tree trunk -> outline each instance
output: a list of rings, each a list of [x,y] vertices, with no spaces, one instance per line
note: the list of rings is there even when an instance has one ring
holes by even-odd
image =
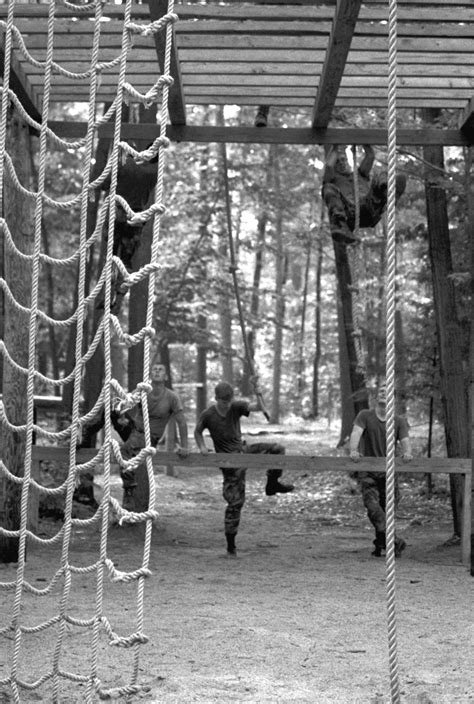
[[[305,266],[304,271],[302,297],[300,319],[299,346],[298,344],[297,388],[300,405],[305,387],[305,344],[306,318],[308,291],[309,274],[311,261],[311,241],[308,237],[308,242],[306,248]]]
[[[199,333],[197,341],[196,374],[197,389],[196,398],[196,418],[204,411],[207,406],[207,319],[205,315],[199,314],[197,322]]]
[[[429,245],[429,253],[432,271],[434,304],[438,343],[441,399],[444,414],[447,455],[451,458],[458,457],[462,458],[469,457],[469,422],[467,386],[463,366],[468,360],[463,360],[462,351],[464,345],[463,334],[457,313],[454,283],[451,277],[453,272],[448,220],[446,193],[439,181],[437,174],[444,169],[443,147],[439,146],[426,146],[423,150],[425,162],[425,181]],[[461,534],[463,477],[456,475],[450,475],[451,500],[453,515],[454,532],[457,536]],[[426,109],[423,114],[426,121],[433,121],[439,112]]]
[[[232,308],[231,304],[233,288],[230,273],[226,276],[222,276],[220,281],[219,300],[219,317],[221,348],[221,356],[222,380],[227,382],[233,385],[234,381],[233,363],[232,354]],[[225,209],[226,204],[224,202],[224,214],[221,221],[220,241],[218,247],[219,256],[222,263],[222,272],[228,272],[228,266],[230,261],[229,243],[228,245],[229,235],[228,228],[232,227],[232,223],[227,222],[225,216]],[[225,157],[224,151],[225,145],[223,143],[221,151],[221,172],[223,176],[221,180],[222,187],[221,190],[224,200],[226,199],[226,185],[224,181],[226,174],[224,173]],[[223,124],[223,109],[218,107],[217,116],[217,120],[218,124]]]
[[[273,161],[274,185],[274,191],[277,198],[277,210],[275,220],[275,254],[276,258],[275,267],[275,333],[274,344],[272,398],[270,417],[270,423],[278,423],[280,418],[281,376],[283,341],[283,332],[286,308],[285,289],[287,270],[287,257],[284,249],[283,236],[283,215],[280,196],[281,190],[280,186],[278,153],[275,149],[276,157]]]
[[[4,200],[2,212],[17,247],[25,254],[31,254],[33,250],[33,201],[25,198],[12,184],[5,170],[4,175]],[[19,179],[23,186],[29,188],[31,183],[31,161],[29,153],[31,147],[28,127],[14,111],[8,125],[6,145]],[[29,316],[13,308],[9,302],[4,302],[4,342],[12,358],[23,367],[28,367],[28,340]],[[14,425],[24,425],[27,421],[27,378],[5,362],[3,370],[3,402],[7,416]],[[6,247],[2,237],[5,278],[15,298],[21,305],[29,307],[31,303],[31,265],[15,255]],[[20,529],[21,511],[21,486],[8,480],[4,475],[0,473],[0,521],[5,529],[13,531]],[[0,457],[11,473],[17,476],[24,476],[25,435],[2,428],[0,435]],[[0,560],[6,563],[19,561],[19,538],[7,538],[0,533]]]
[[[322,292],[322,275],[323,253],[323,246],[322,233],[320,230],[317,253],[316,278],[315,284],[316,288],[315,323],[315,352],[313,362],[312,402],[311,418],[317,418],[320,412],[319,393],[319,369],[321,357],[321,314]]]
[[[257,240],[255,250],[255,257],[253,281],[250,309],[250,320],[247,332],[247,340],[251,358],[253,363],[255,357],[256,337],[255,327],[258,319],[260,298],[259,293],[261,277],[263,269],[263,260],[265,241],[266,228],[268,220],[268,215],[265,208],[258,216],[257,229]],[[246,396],[251,396],[253,393],[253,388],[251,382],[251,370],[247,359],[245,358],[242,382],[242,393]]]
[[[146,325],[149,282],[147,277],[131,287],[129,297],[129,334],[135,334]],[[149,372],[143,368],[144,360],[144,341],[131,347],[128,356],[128,390],[133,390]],[[150,262],[153,233],[153,217],[142,228],[139,244],[133,256],[133,271],[137,271]]]

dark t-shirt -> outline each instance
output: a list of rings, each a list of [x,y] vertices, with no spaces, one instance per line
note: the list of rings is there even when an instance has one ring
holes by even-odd
[[[216,453],[241,453],[243,449],[242,436],[240,424],[240,420],[241,416],[249,416],[250,411],[248,402],[244,401],[233,401],[225,417],[219,414],[215,405],[211,406],[201,413],[201,415],[196,426],[196,430],[201,433],[208,428]]]
[[[363,429],[363,433],[360,440],[359,450],[363,456],[372,457],[386,457],[386,422],[379,419],[374,409],[364,409],[357,414],[354,424]],[[395,416],[395,442],[396,442],[408,437],[408,425],[406,420],[401,416]]]

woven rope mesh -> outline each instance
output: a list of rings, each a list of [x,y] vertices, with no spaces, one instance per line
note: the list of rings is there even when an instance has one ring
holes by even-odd
[[[74,695],[88,702],[138,693],[145,687],[139,680],[140,649],[147,641],[144,602],[154,510],[154,481],[150,481],[149,511],[137,514],[124,511],[110,490],[117,465],[135,467],[138,461],[146,462],[148,478],[153,479],[149,426],[145,423],[145,451],[126,464],[112,432],[109,409],[117,399],[141,404],[147,417],[147,384],[140,384],[132,395],[113,377],[111,355],[114,344],[129,348],[143,343],[143,382],[148,380],[153,313],[153,296],[160,237],[160,219],[163,212],[163,171],[173,21],[177,20],[170,2],[167,14],[155,22],[133,21],[133,3],[129,0],[107,19],[104,4],[98,0],[86,3],[50,2],[41,6],[42,14],[28,16],[23,2],[10,2],[0,21],[4,51],[0,146],[1,237],[4,260],[0,283],[4,304],[4,328],[0,347],[3,376],[3,396],[0,405],[0,489],[1,493],[0,536],[3,562],[10,566],[0,576],[1,619],[0,638],[8,658],[0,683],[16,703],[33,690],[42,701],[72,701]],[[158,32],[165,46],[163,74],[143,93],[127,81],[127,64],[136,38],[153,43]],[[114,252],[114,229],[119,212],[131,226],[148,226],[153,230],[150,260],[133,272]],[[120,165],[129,161],[154,171],[154,195],[144,209],[133,210],[117,189]],[[123,297],[140,281],[148,281],[145,325],[131,336],[112,309],[118,292]],[[157,110],[157,138],[141,150],[121,137],[125,113],[137,114],[140,105]],[[85,518],[74,511],[73,494],[85,472],[101,476],[101,501]],[[77,447],[83,426],[103,409],[105,421],[102,444],[91,460],[79,460]],[[127,524],[140,524],[136,563],[117,567],[118,551],[110,535]],[[83,384],[86,365],[99,351],[103,358],[96,401],[88,412],[84,412]],[[37,114],[18,89],[16,79],[23,60],[36,68],[41,85],[36,102]],[[45,536],[37,519],[39,502],[58,500],[64,513],[55,530]],[[74,140],[65,140],[49,126],[52,121],[76,115],[88,125],[84,135]],[[67,411],[52,423],[37,418],[35,397],[62,397]],[[52,464],[35,461],[34,446],[62,446],[68,459],[52,471]],[[44,362],[43,346],[70,346],[65,373]],[[57,28],[60,23],[70,26],[71,56],[66,65],[56,59]],[[61,153],[66,161],[72,154],[78,165],[74,182],[61,184]],[[108,148],[102,164],[96,158],[100,127],[108,124]],[[74,86],[80,83],[88,86],[89,104],[74,105]],[[124,651],[119,674],[108,660],[107,652],[118,647]],[[87,565],[79,548],[85,542],[96,547],[96,560]],[[55,82],[59,76],[68,80],[71,88],[59,104]],[[121,25],[121,46],[110,44],[109,22]],[[97,101],[97,90],[102,80],[108,84],[110,102],[105,105]],[[128,614],[114,610],[119,590],[126,590]],[[75,48],[87,46],[88,64],[74,64]],[[44,565],[40,584],[31,582],[29,566]],[[52,629],[54,646],[49,652],[41,646],[43,632]],[[47,235],[52,223],[62,233],[60,246]],[[62,286],[70,286],[67,301],[61,299]],[[78,600],[78,591],[86,589],[90,598]],[[34,29],[42,26],[42,44]]]

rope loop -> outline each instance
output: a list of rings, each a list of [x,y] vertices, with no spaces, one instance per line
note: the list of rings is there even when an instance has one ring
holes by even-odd
[[[166,28],[170,24],[176,23],[179,19],[177,14],[171,12],[164,15],[160,18],[149,24],[145,25],[139,24],[132,22],[127,22],[127,28],[130,33],[139,34],[143,36],[152,36]]]

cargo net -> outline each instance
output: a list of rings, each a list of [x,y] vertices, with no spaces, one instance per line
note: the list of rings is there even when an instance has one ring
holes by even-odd
[[[70,689],[87,702],[133,695],[147,687],[138,682],[140,646],[149,640],[144,632],[144,581],[150,575],[149,562],[155,499],[147,400],[153,315],[153,299],[163,207],[163,151],[167,147],[166,128],[173,21],[177,19],[170,1],[167,14],[150,24],[131,22],[132,2],[127,0],[118,21],[122,23],[121,47],[110,61],[99,61],[101,36],[108,23],[103,21],[104,3],[98,0],[83,4],[47,2],[42,22],[47,22],[47,38],[41,62],[28,48],[18,20],[25,5],[11,1],[0,22],[4,51],[4,66],[0,136],[0,192],[3,196],[0,225],[5,264],[0,281],[5,310],[4,331],[0,345],[3,374],[3,398],[0,404],[0,484],[5,500],[0,509],[0,542],[3,551],[13,544],[17,554],[9,579],[0,582],[2,652],[8,653],[8,664],[0,680],[0,693],[8,688],[15,703],[34,695],[27,692],[39,688],[42,701],[75,700]],[[68,142],[48,127],[53,79],[59,75],[86,83],[89,94],[87,128],[84,138]],[[73,18],[86,15],[93,37],[89,68],[81,73],[72,73],[53,59],[57,10]],[[166,46],[163,73],[144,95],[125,80],[128,61],[137,33],[153,38],[159,31]],[[153,218],[153,232],[150,261],[133,273],[113,251],[115,214],[120,211],[129,225],[140,225]],[[109,409],[117,398],[126,406],[142,403],[146,446],[137,457],[125,462],[111,430]],[[131,469],[145,462],[150,486],[149,511],[129,514],[111,495],[111,464]],[[38,370],[39,331],[69,328],[75,339],[75,358],[72,371],[61,379]],[[48,155],[54,150],[76,150],[83,155],[81,184],[74,196],[56,201],[47,194]],[[45,207],[60,214],[69,209],[80,217],[78,247],[69,258],[54,258],[45,251],[42,235]],[[154,203],[146,209],[136,213],[116,190],[120,164],[128,159],[155,169]],[[118,571],[111,556],[110,518],[115,514],[121,523],[144,522],[142,564],[132,571]],[[41,309],[41,267],[59,279],[66,268],[75,272],[75,313],[62,321]],[[120,280],[122,294],[141,281],[149,282],[145,326],[134,335],[127,334],[111,310],[116,280]],[[121,138],[124,105],[130,102],[156,108],[160,124],[157,137],[145,151],[138,151]],[[51,432],[35,421],[34,396],[39,388],[62,389],[69,383],[73,389],[71,419],[57,432]],[[127,347],[144,342],[143,382],[129,395],[111,375],[111,342],[116,337]],[[37,184],[32,190],[22,182],[20,166],[11,155],[12,116],[39,136]],[[45,77],[41,121],[33,120],[15,91],[14,68],[18,52]],[[32,474],[33,443],[67,446],[69,459],[66,480],[53,489]],[[32,495],[63,497],[65,522],[55,535],[45,538],[31,530],[28,509]],[[73,494],[82,473],[103,473],[103,495],[95,513],[88,518],[72,518]],[[81,384],[86,364],[100,346],[104,354],[103,382],[95,407],[81,417]],[[96,456],[88,463],[77,463],[77,447],[83,426],[102,411],[105,417],[104,441]],[[97,561],[86,565],[80,554],[72,561],[74,540],[91,527],[98,545]],[[105,166],[93,177],[93,153],[100,127],[107,123],[113,134]],[[107,232],[107,253],[94,286],[89,288],[86,269],[91,250]],[[106,74],[117,78],[109,109],[104,111],[97,101],[98,85]],[[39,560],[48,574],[41,589],[28,581],[26,547],[30,561]],[[96,224],[91,233],[88,218],[88,204],[100,188],[108,193],[98,208]],[[90,345],[85,344],[84,328],[88,317],[100,308],[104,310]],[[120,667],[104,666],[109,646],[129,649],[129,658],[121,657]],[[87,614],[79,610],[78,590],[87,586],[91,589]],[[29,224],[11,216],[11,201],[24,203],[22,218],[31,213]],[[25,332],[21,349],[10,344],[16,323]],[[126,590],[127,609],[116,609],[118,586]],[[27,271],[22,292],[18,293],[17,273]],[[45,659],[45,631],[49,630],[50,653]],[[24,227],[31,235],[25,246]],[[125,610],[136,614],[127,622]],[[71,34],[71,61],[75,44]]]

